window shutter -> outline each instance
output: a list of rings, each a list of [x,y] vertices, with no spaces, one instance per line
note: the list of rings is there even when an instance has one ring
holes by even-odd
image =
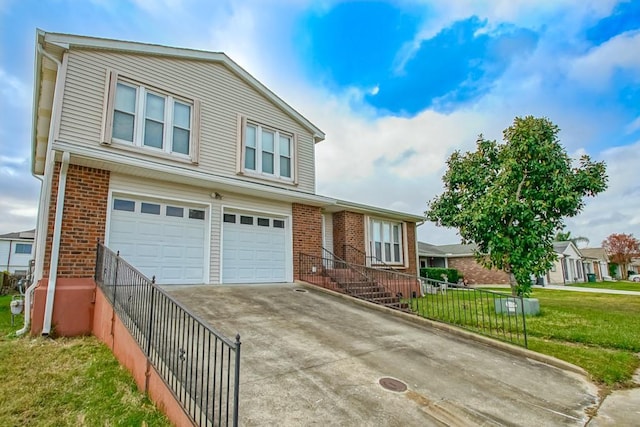
[[[298,140],[297,133],[292,134],[292,147],[291,160],[293,164],[292,167],[293,179],[293,183],[298,186],[298,178],[299,174],[298,163],[299,165],[298,156]]]
[[[107,70],[107,73],[105,89],[104,114],[101,144],[111,144],[113,125],[113,114],[114,104],[118,74],[112,70]]]
[[[239,128],[237,134],[238,134],[237,149],[237,166],[236,164],[237,173],[241,174],[244,170],[245,153],[244,146],[246,126],[247,118],[238,114],[238,122]]]
[[[201,105],[200,100],[194,98],[193,105],[192,133],[191,150],[191,159],[192,163],[197,165],[199,162],[200,140],[201,116]]]

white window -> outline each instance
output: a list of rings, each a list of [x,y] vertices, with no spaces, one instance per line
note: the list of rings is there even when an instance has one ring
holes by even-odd
[[[197,162],[197,133],[198,105],[196,101],[184,98],[122,78],[112,73],[111,78],[107,124],[104,142],[108,144],[115,143],[145,149],[150,153],[161,154],[182,158]]]
[[[385,263],[394,264],[403,264],[403,237],[402,224],[400,223],[374,219],[370,219],[370,252],[376,259]]]
[[[32,244],[22,243],[16,243],[15,249],[15,253],[18,254],[31,254],[32,250]]]
[[[276,178],[281,178],[287,180],[293,180],[293,136],[282,131],[247,121],[244,125],[244,129],[242,145],[242,152],[243,158],[242,167],[244,172],[255,173]]]

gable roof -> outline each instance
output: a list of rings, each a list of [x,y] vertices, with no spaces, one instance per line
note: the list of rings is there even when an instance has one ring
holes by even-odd
[[[418,256],[445,257],[449,258],[458,257],[465,257],[474,255],[474,251],[478,248],[476,244],[460,244],[438,245],[434,245],[423,242],[418,242]],[[554,252],[561,254],[570,246],[574,248],[577,254],[581,256],[581,252],[571,241],[565,241],[561,242],[553,242]]]
[[[460,244],[438,245],[433,245],[422,242],[418,242],[418,252],[419,256],[452,257],[462,257],[473,256],[474,252],[477,248],[477,244]]]
[[[35,238],[35,229],[31,229],[33,230],[29,230],[17,232],[13,232],[5,234],[0,235],[0,239],[11,240],[19,239],[32,240]]]
[[[35,64],[32,136],[32,171],[35,170],[37,127],[36,117],[37,119],[40,98],[53,99],[54,86],[43,89],[40,85],[42,74],[42,65],[43,57],[60,61],[63,52],[72,48],[85,48],[142,55],[162,56],[172,58],[212,62],[221,64],[286,113],[312,134],[315,142],[317,143],[325,139],[325,134],[317,127],[225,54],[221,52],[215,52],[185,48],[170,47],[161,45],[128,41],[58,33],[49,33],[37,28],[36,33],[36,59]],[[50,92],[45,94],[40,92],[43,90]]]
[[[608,258],[604,249],[605,248],[599,247],[601,248],[586,248],[580,249],[580,251],[584,257],[593,259],[597,259],[606,261]]]

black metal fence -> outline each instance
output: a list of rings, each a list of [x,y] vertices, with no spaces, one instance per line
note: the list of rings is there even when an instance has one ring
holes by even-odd
[[[214,330],[124,260],[111,250],[99,243],[97,247],[95,280],[120,318],[158,373],[192,419],[196,425],[238,425],[239,384],[241,342],[238,334],[233,341]]]
[[[334,257],[324,258],[301,254],[299,261],[300,278],[307,282],[392,308],[410,312],[422,317],[454,325],[484,335],[521,346],[527,347],[526,321],[523,298],[489,290],[473,288],[377,268],[345,262]]]

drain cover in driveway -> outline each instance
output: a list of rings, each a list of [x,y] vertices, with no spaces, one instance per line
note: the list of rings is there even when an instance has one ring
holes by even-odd
[[[391,391],[398,392],[403,392],[407,390],[407,385],[404,383],[396,379],[387,377],[384,377],[379,380],[379,384],[384,388]]]

